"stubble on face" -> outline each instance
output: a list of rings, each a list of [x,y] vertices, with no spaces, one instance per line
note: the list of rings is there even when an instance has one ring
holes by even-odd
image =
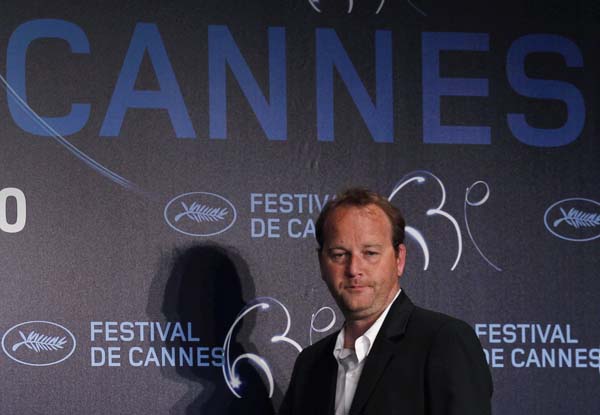
[[[403,271],[406,250],[402,244],[396,252],[392,244],[392,230],[390,221],[382,210],[373,204],[364,207],[341,206],[331,213],[324,225],[325,240],[319,257],[322,276],[335,300],[348,321],[363,320],[373,322],[383,311],[394,297],[399,288],[399,277]]]

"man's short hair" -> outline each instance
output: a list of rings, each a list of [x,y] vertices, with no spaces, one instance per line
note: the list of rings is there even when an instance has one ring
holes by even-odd
[[[316,227],[315,232],[320,251],[322,250],[324,241],[324,226],[328,217],[339,207],[364,207],[370,205],[374,205],[380,208],[388,218],[390,222],[392,233],[392,245],[396,251],[400,244],[404,242],[405,225],[405,221],[399,209],[390,203],[388,199],[374,192],[364,188],[350,188],[337,195],[335,199],[329,200],[323,208],[316,222]]]

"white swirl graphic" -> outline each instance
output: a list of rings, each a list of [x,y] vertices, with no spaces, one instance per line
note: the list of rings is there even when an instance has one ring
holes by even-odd
[[[112,181],[125,188],[133,191],[137,193],[146,194],[137,185],[107,168],[96,161],[80,150],[60,134],[31,108],[27,103],[11,86],[4,77],[0,74],[0,82],[9,95],[9,98],[13,98],[19,106],[32,120],[49,133],[51,137],[89,167]]]
[[[320,0],[308,0],[308,2],[313,9],[319,13],[323,13],[319,6]],[[407,3],[415,10],[420,14],[427,17],[427,14],[413,3],[411,0],[407,0]],[[385,0],[381,0],[374,14],[379,14],[381,11],[385,3]],[[348,0],[348,8],[347,12],[349,15],[352,11],[354,6],[354,0]]]
[[[322,11],[318,5],[320,2],[320,0],[308,0],[309,3],[313,9],[319,13],[322,13]],[[352,11],[354,6],[354,0],[348,0],[348,7],[347,12],[349,15]],[[385,2],[385,0],[381,0],[381,1],[375,13],[375,14],[379,14]]]
[[[450,214],[442,209],[446,201],[446,192],[444,184],[439,178],[429,171],[419,170],[410,173],[404,176],[393,189],[388,199],[391,202],[401,189],[411,183],[422,184],[426,182],[427,178],[432,178],[438,186],[441,191],[441,199],[439,205],[426,211],[426,216],[441,216],[447,219],[453,226],[455,230],[457,238],[457,253],[455,261],[451,268],[453,271],[457,266],[462,254],[462,236],[460,228],[455,218]],[[427,270],[429,265],[429,250],[425,241],[422,235],[417,229],[407,226],[404,231],[417,242],[423,251],[424,257],[424,270]]]
[[[326,306],[322,307],[313,314],[311,316],[311,320],[309,334],[309,344],[311,345],[313,344],[312,333],[314,332],[319,333],[323,333],[329,331],[335,325],[336,321],[336,316],[334,310],[330,307]],[[314,323],[319,314],[324,311],[329,311],[331,314],[331,321],[325,326],[321,328],[315,327]]]
[[[489,187],[487,183],[483,181],[475,181],[471,186],[466,188],[464,200],[464,216],[465,226],[469,237],[474,246],[482,258],[493,268],[497,271],[501,272],[503,270],[490,261],[483,253],[475,241],[469,226],[467,211],[467,206],[477,207],[482,205],[487,202],[490,195]],[[471,192],[477,185],[481,185],[485,187],[485,193],[483,197],[478,201],[471,201],[469,198]]]
[[[407,1],[411,7],[417,11],[419,13],[424,16],[427,16],[427,14],[421,9],[414,4],[411,0],[407,0]]]
[[[246,315],[255,310],[265,311],[271,309],[270,301],[283,309],[286,317],[286,325],[285,329],[282,333],[271,338],[271,343],[278,343],[282,342],[290,344],[300,352],[302,351],[302,347],[295,341],[287,337],[291,324],[291,320],[289,312],[285,306],[278,300],[270,297],[261,297],[256,299],[242,310],[238,315],[228,332],[223,346],[224,352],[225,362],[223,366],[223,374],[227,385],[236,398],[242,398],[238,391],[243,384],[236,370],[238,363],[242,360],[247,359],[259,369],[263,371],[267,379],[268,384],[269,398],[273,397],[274,387],[274,379],[270,368],[264,358],[253,353],[245,353],[237,357],[231,363],[230,346],[234,330],[239,323]]]

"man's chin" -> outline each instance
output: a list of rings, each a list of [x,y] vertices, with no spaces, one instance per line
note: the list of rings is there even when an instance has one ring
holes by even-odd
[[[343,311],[345,318],[351,320],[357,320],[366,317],[370,315],[371,304],[359,303],[351,303],[345,302],[341,308]]]

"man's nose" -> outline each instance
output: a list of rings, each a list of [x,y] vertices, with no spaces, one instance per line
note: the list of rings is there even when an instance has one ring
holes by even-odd
[[[355,277],[361,275],[362,275],[363,269],[363,262],[362,258],[358,255],[353,254],[349,256],[347,264],[347,272],[350,277]]]

